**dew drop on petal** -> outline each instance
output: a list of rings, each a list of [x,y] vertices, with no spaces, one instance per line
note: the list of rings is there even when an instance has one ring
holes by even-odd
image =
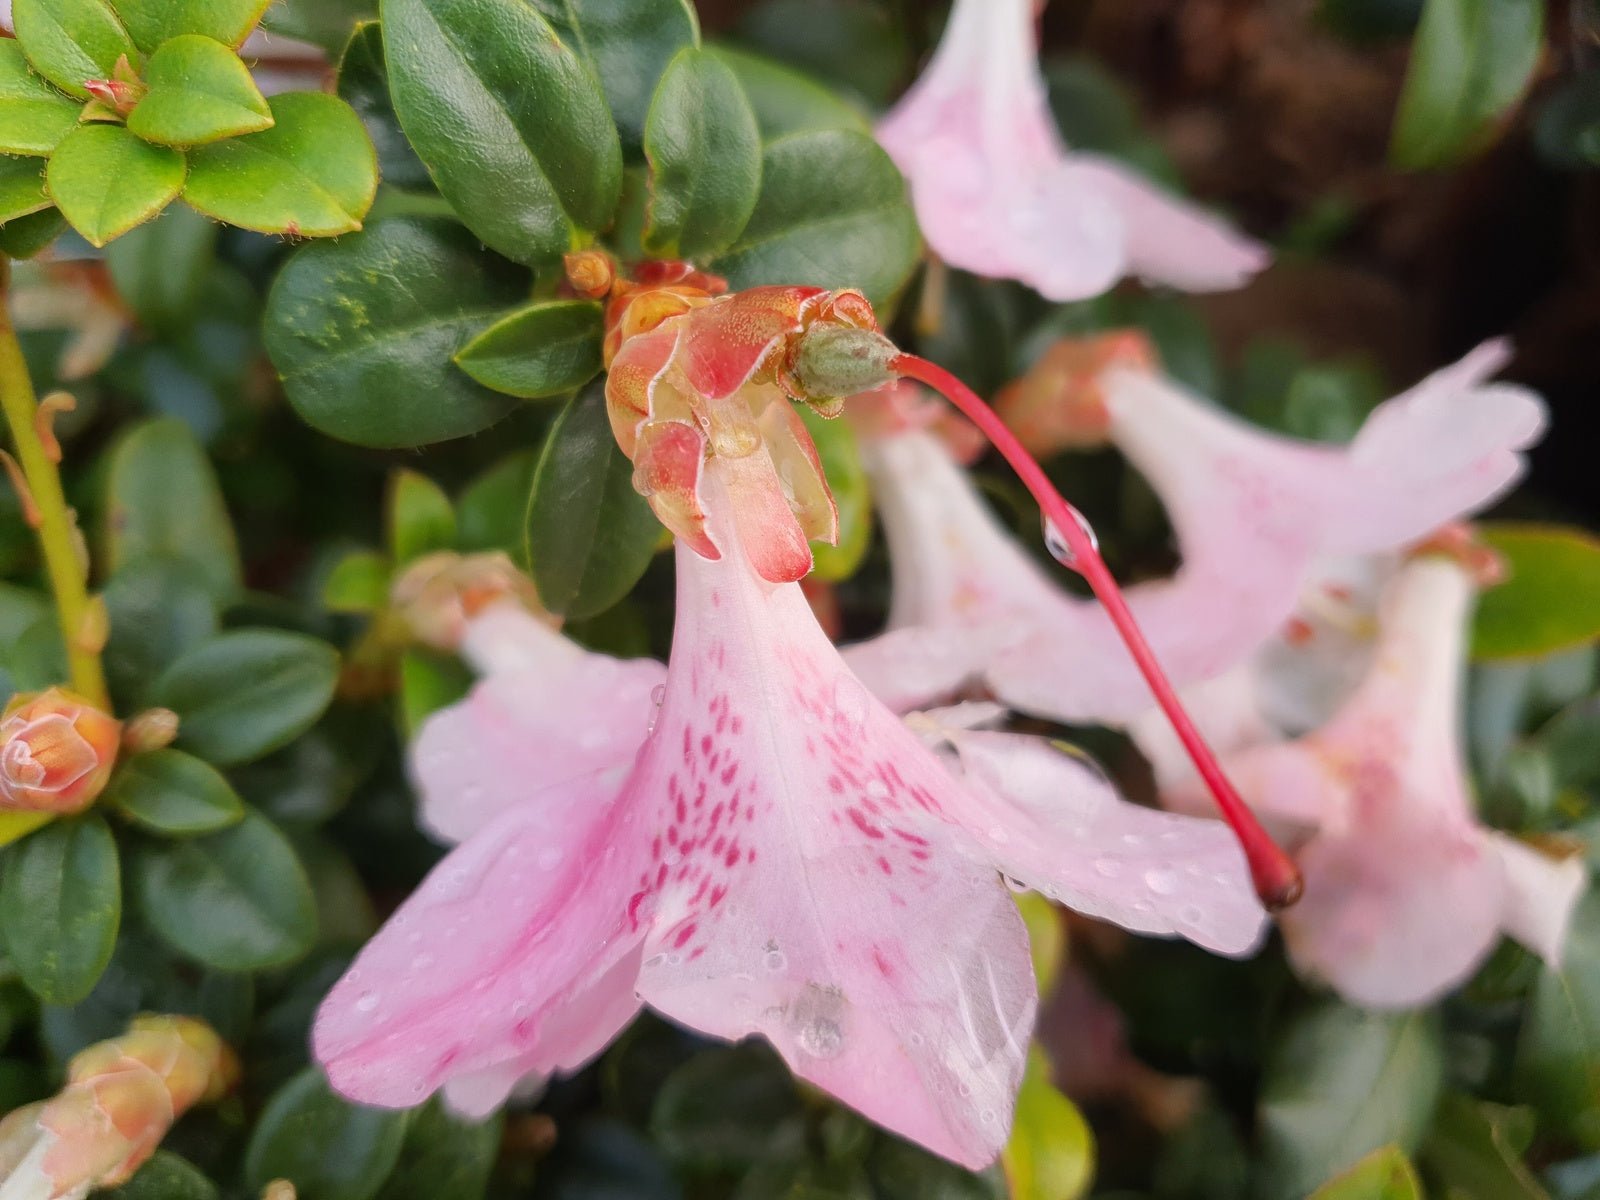
[[[826,1018],[818,1018],[801,1027],[797,1034],[797,1042],[801,1050],[814,1058],[827,1059],[835,1057],[843,1050],[844,1033],[836,1022]]]
[[[891,794],[888,786],[880,779],[875,778],[868,781],[864,789],[867,796],[880,800],[885,799]]]
[[[378,994],[373,991],[366,991],[361,994],[356,1001],[354,1007],[358,1013],[371,1013],[377,1008],[380,1002]]]
[[[767,970],[774,972],[782,971],[787,965],[786,957],[780,950],[770,950],[765,955],[764,962]]]
[[[1158,895],[1171,895],[1176,891],[1179,885],[1179,878],[1174,870],[1164,867],[1156,867],[1146,871],[1144,877],[1145,884],[1152,892]]]
[[[1117,860],[1109,858],[1099,858],[1094,861],[1094,870],[1103,877],[1113,878],[1121,874],[1122,866]]]

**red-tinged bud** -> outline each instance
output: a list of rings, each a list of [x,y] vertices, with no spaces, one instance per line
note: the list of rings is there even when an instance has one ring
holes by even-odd
[[[83,699],[58,687],[40,693],[17,695],[7,707],[0,721],[0,809],[67,814],[77,812],[91,804],[105,787],[118,755],[121,724]]]
[[[152,708],[136,715],[125,724],[121,739],[122,749],[129,754],[149,753],[170,746],[175,739],[179,730],[179,717],[174,711],[164,708]]]
[[[124,117],[143,99],[148,89],[143,83],[118,79],[92,79],[83,81],[85,90],[104,107]]]
[[[563,259],[567,283],[576,294],[592,299],[599,299],[607,295],[611,290],[616,278],[615,262],[607,252],[597,250],[586,250],[578,252],[566,254]]]
[[[451,652],[458,648],[471,618],[495,602],[510,600],[555,626],[557,620],[544,611],[531,581],[516,568],[505,554],[497,552],[463,556],[452,552],[440,552],[418,559],[397,579],[391,591],[391,603],[419,641],[434,648]]]
[[[1109,433],[1109,412],[1105,403],[1104,374],[1117,366],[1152,372],[1157,365],[1157,355],[1147,336],[1136,330],[1124,330],[1090,337],[1061,339],[1049,348],[1027,374],[1010,384],[997,395],[994,408],[1023,445],[1035,457],[1045,457],[1064,449],[1097,447],[1104,443]]]
[[[1428,538],[1411,548],[1410,557],[1435,556],[1447,557],[1457,561],[1480,588],[1494,587],[1508,578],[1508,566],[1503,556],[1480,540],[1474,527],[1466,522],[1454,522],[1441,528]]]

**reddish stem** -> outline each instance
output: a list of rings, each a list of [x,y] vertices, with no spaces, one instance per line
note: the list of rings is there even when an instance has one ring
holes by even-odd
[[[1304,885],[1298,867],[1264,830],[1221,769],[1214,754],[1186,712],[1129,609],[1124,596],[1099,553],[1085,520],[1059,493],[1038,464],[990,407],[950,372],[920,357],[902,353],[890,362],[890,370],[933,388],[976,424],[1013,467],[1071,553],[1073,569],[1081,573],[1106,611],[1243,849],[1258,896],[1270,911],[1287,907],[1298,899]]]

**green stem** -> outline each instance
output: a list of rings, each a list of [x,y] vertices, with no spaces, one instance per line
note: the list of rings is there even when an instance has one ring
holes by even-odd
[[[47,454],[39,435],[37,397],[12,323],[8,298],[11,262],[0,254],[0,401],[16,448],[17,458],[39,518],[37,531],[67,653],[72,690],[107,712],[111,710],[99,653],[90,630],[90,606],[85,569],[78,554],[74,521],[65,499],[57,466]]]

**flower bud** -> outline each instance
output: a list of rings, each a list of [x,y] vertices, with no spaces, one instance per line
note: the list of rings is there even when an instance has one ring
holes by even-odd
[[[440,650],[453,651],[459,646],[470,619],[494,602],[508,599],[541,616],[546,615],[531,581],[517,569],[505,554],[497,552],[463,556],[447,550],[419,558],[396,580],[391,593],[391,603],[419,641]]]
[[[824,403],[831,398],[852,396],[890,383],[897,377],[890,365],[901,353],[895,345],[874,329],[818,322],[805,331],[794,343],[788,368],[790,381],[798,393],[797,397],[815,405]]]
[[[616,278],[615,264],[610,255],[598,250],[586,250],[564,255],[565,274],[568,284],[577,294],[593,299],[600,299],[609,293]]]
[[[122,747],[128,754],[143,754],[162,749],[172,744],[179,730],[179,717],[173,710],[159,707],[146,710],[131,718],[124,726],[121,738]]]
[[[1105,443],[1110,429],[1110,414],[1106,406],[1104,375],[1114,368],[1154,371],[1157,362],[1155,349],[1146,335],[1137,330],[1122,330],[1086,337],[1065,338],[1052,345],[1026,374],[1003,389],[995,401],[995,409],[1030,453],[1041,458],[1064,449],[1097,447]]]
[[[44,692],[15,696],[0,718],[0,809],[71,814],[89,806],[104,788],[117,758],[121,725],[116,720],[65,689],[51,688]]]

